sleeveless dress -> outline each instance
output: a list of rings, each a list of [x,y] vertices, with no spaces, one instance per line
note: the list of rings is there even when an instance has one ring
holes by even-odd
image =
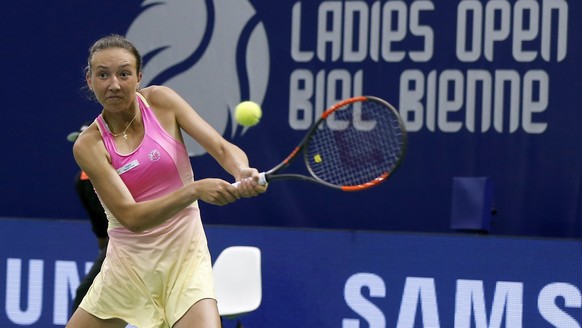
[[[109,242],[106,257],[99,274],[80,305],[86,311],[102,319],[119,318],[139,328],[153,328],[172,327],[195,302],[207,298],[215,299],[211,260],[197,202],[189,206],[162,224],[145,232],[135,233],[123,227],[103,203],[108,219]],[[143,96],[138,94],[137,98],[145,131],[143,140],[136,150],[128,154],[120,154],[117,150],[113,137],[100,114],[96,120],[106,148],[110,155],[113,165],[137,202],[154,199],[179,188],[193,180],[193,173],[185,145],[176,140],[163,129]]]

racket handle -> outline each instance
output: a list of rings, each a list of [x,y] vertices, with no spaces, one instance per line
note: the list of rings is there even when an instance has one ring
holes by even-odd
[[[266,185],[267,183],[266,175],[265,172],[261,172],[260,174],[259,172],[259,176],[258,183],[260,185]],[[238,188],[238,187],[240,184],[240,182],[238,181],[231,184],[233,185],[233,186]],[[248,179],[250,179],[249,177]]]

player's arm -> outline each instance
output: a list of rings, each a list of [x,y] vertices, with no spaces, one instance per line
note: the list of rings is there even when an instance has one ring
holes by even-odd
[[[175,92],[169,88],[161,86],[149,87],[146,94],[152,108],[156,108],[156,114],[160,113],[157,117],[162,117],[164,128],[177,137],[181,139],[179,132],[180,127],[195,140],[229,173],[239,182],[249,177],[254,181],[258,180],[258,172],[255,168],[250,168],[248,159],[245,153],[240,148],[226,140],[209,124],[180,96]],[[247,180],[239,189],[241,196],[246,197],[256,195],[257,193],[264,192],[265,188],[257,188]],[[175,120],[176,126],[172,127],[171,119]],[[168,112],[172,113],[173,116],[168,117]]]
[[[73,153],[78,164],[90,177],[94,187],[105,205],[122,225],[134,232],[144,231],[161,224],[198,199],[217,205],[222,205],[230,203],[236,200],[237,196],[231,189],[230,184],[218,179],[207,179],[196,184],[185,186],[173,192],[156,199],[142,202],[136,202],[128,189],[110,162],[109,156],[101,140],[100,134],[95,125],[93,125],[80,135],[73,147]]]

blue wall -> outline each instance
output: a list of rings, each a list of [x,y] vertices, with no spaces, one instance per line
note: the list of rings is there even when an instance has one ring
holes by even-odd
[[[210,249],[214,260],[226,247],[238,245],[259,247],[262,255],[262,303],[257,310],[240,318],[246,327],[452,327],[459,328],[482,327],[579,327],[582,322],[582,269],[582,244],[578,241],[559,239],[543,239],[441,234],[421,234],[268,228],[212,226],[206,228]],[[96,256],[96,246],[88,223],[84,221],[0,219],[0,280],[7,283],[0,286],[0,327],[63,327],[69,315],[73,294],[87,264]]]
[[[450,232],[453,177],[489,176],[495,184],[493,200],[497,213],[490,231],[500,235],[581,237],[582,219],[580,201],[582,154],[579,105],[582,101],[580,19],[582,4],[578,1],[557,0],[515,1],[269,1],[265,0],[223,1],[102,1],[87,2],[65,1],[4,1],[0,6],[0,61],[3,65],[0,149],[6,154],[0,164],[0,216],[11,217],[80,219],[86,217],[74,193],[73,178],[77,170],[66,135],[101,113],[99,105],[88,100],[82,91],[88,46],[101,36],[114,32],[129,36],[145,55],[144,84],[162,83],[177,89],[218,131],[248,152],[253,165],[265,171],[286,156],[302,135],[314,115],[336,100],[353,95],[370,94],[385,98],[399,108],[409,130],[409,150],[403,166],[386,184],[360,194],[346,194],[296,182],[272,184],[267,195],[220,208],[202,204],[205,222],[222,224],[431,232]],[[259,126],[246,130],[236,126],[231,115],[235,104],[250,98],[262,104],[265,116]],[[198,178],[217,176],[229,179],[208,156],[191,144],[193,164]]]

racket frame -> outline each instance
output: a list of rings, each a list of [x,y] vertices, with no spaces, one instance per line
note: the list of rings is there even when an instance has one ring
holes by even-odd
[[[311,182],[323,185],[330,188],[341,190],[347,192],[359,191],[371,188],[385,181],[400,165],[405,154],[407,146],[407,133],[401,118],[395,108],[387,102],[377,97],[371,96],[358,96],[343,100],[326,109],[314,124],[310,128],[303,138],[290,154],[280,163],[268,171],[261,173],[261,178],[266,183],[279,180],[298,180]],[[397,162],[391,172],[386,172],[373,180],[362,184],[351,186],[341,186],[326,182],[317,177],[307,163],[306,152],[303,152],[304,161],[311,176],[293,173],[285,173],[279,174],[277,173],[287,168],[299,155],[305,148],[305,146],[313,134],[319,127],[322,122],[330,115],[340,108],[355,102],[363,102],[365,101],[372,101],[380,103],[388,110],[392,111],[395,117],[397,117],[401,128],[403,145]]]

